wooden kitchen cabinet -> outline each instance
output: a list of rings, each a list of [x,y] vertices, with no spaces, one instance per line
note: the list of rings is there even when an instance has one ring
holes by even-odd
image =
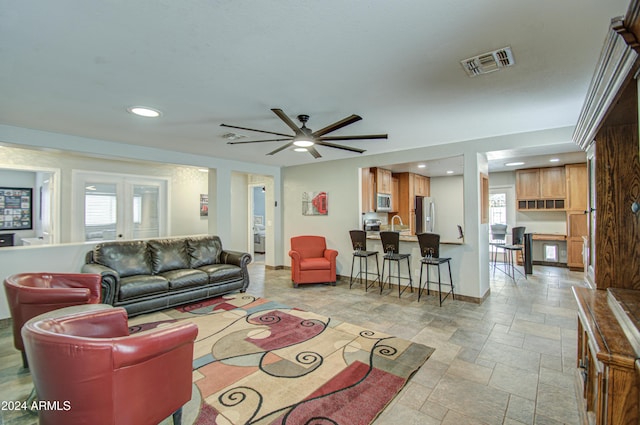
[[[423,196],[427,197],[430,196],[430,178],[428,177],[417,174],[414,174],[414,196]]]
[[[550,167],[546,168],[525,169],[516,171],[516,188],[517,210],[565,210],[566,196],[566,180],[564,167]]]
[[[376,192],[374,179],[372,174],[370,168],[362,168],[361,171],[362,202],[362,213],[374,212],[376,208]]]
[[[516,171],[516,194],[517,199],[537,199],[541,198],[540,189],[540,169],[525,169]]]
[[[397,208],[396,212],[401,218],[404,224],[409,226],[410,234],[415,234],[416,225],[415,208],[415,196],[430,196],[430,178],[425,176],[418,175],[414,173],[405,172],[392,175],[398,182],[398,196],[395,196],[398,200]],[[421,188],[416,187],[421,184]]]
[[[400,194],[399,187],[399,179],[396,177],[392,176],[392,180],[391,187],[392,185],[391,194],[391,211],[394,213],[399,211],[400,196],[398,195]]]
[[[566,174],[566,188],[567,198],[566,209],[569,211],[586,211],[588,200],[587,196],[588,192],[588,181],[587,166],[585,162],[581,164],[570,164],[565,166]]]
[[[391,194],[392,190],[392,173],[390,170],[379,168],[372,168],[372,174],[373,172],[376,188],[377,193]]]
[[[543,199],[547,199],[566,198],[566,187],[565,166],[559,167],[540,168],[540,194]]]
[[[588,186],[587,165],[586,164],[571,164],[565,166],[566,173],[567,213],[567,266],[572,270],[584,270],[584,260],[583,256],[584,248],[584,237],[588,237],[588,215],[586,214],[588,198],[587,200]]]
[[[583,251],[584,249],[584,239],[588,234],[587,222],[588,216],[582,211],[578,212],[567,212],[567,266],[572,270],[584,270],[584,264]]]

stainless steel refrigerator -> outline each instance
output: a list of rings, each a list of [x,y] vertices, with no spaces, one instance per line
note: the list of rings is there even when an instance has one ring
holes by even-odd
[[[416,234],[430,232],[435,232],[435,203],[433,197],[428,197],[416,196],[415,204],[416,218]]]

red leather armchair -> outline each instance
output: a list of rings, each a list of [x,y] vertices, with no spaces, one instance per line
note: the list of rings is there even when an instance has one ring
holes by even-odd
[[[194,341],[197,335],[197,326],[192,323],[180,323],[129,335],[126,309],[100,304],[63,308],[29,320],[21,331],[30,364],[30,370],[39,401],[59,401],[57,408],[39,410],[40,425],[78,425],[82,424],[103,425],[156,425],[173,413],[174,424],[180,424],[182,406],[192,398],[192,369]]]
[[[22,352],[23,366],[28,369],[28,362],[25,354],[24,347],[20,332],[23,325],[30,319],[43,313],[70,306],[85,304],[95,304],[101,302],[101,276],[97,274],[57,273],[22,273],[7,277],[4,282],[4,286],[13,324],[14,347]]]
[[[330,283],[335,287],[336,281],[336,259],[338,252],[332,249],[327,249],[325,237],[319,236],[298,236],[291,238],[291,249],[288,254],[291,258],[291,277],[295,288],[300,284],[313,283]]]

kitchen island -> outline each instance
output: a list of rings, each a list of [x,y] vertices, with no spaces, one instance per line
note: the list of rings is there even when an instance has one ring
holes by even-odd
[[[484,300],[480,299],[461,295],[459,291],[461,287],[460,276],[460,269],[465,251],[465,245],[462,239],[455,241],[440,241],[440,257],[447,257],[451,258],[451,269],[453,282],[455,290],[456,300],[460,300],[469,302],[480,303]],[[417,236],[408,233],[400,232],[400,241],[399,252],[404,254],[406,253],[411,255],[411,267],[414,291],[418,289],[422,255],[421,257]],[[384,254],[380,238],[379,232],[369,231],[367,234],[367,250],[371,250],[380,252],[380,270],[382,270],[382,255]],[[407,276],[406,264],[402,262],[401,269],[401,276]],[[431,296],[437,297],[437,292],[432,291]],[[385,293],[391,291],[388,289],[384,289]],[[448,282],[448,276],[443,278]],[[426,298],[426,292],[422,295]],[[406,284],[405,280],[402,285]]]

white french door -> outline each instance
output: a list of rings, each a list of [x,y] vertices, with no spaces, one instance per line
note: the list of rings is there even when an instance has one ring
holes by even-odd
[[[73,220],[73,241],[93,241],[149,238],[167,236],[167,180],[147,177],[114,175],[105,173],[74,172],[75,213]]]

